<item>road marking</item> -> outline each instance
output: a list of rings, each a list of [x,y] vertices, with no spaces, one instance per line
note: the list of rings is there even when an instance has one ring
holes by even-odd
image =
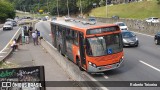
[[[12,38],[8,43],[0,52],[0,53],[4,51],[13,39],[20,29],[21,28],[19,28]]]
[[[0,56],[0,57],[4,57],[5,56]]]
[[[103,90],[110,90],[106,87],[104,87],[101,83],[97,83],[100,87],[98,88],[101,88]],[[89,75],[85,73],[82,74],[85,74],[89,79],[90,77],[91,81],[95,81],[98,82],[98,81]]]
[[[150,35],[137,32],[133,31],[132,32],[142,35],[150,37],[154,38],[153,37],[155,36]]]
[[[160,72],[160,69],[157,68],[145,62],[140,60],[139,62],[140,62],[146,65],[159,72]]]
[[[106,79],[110,78],[104,74],[103,77]]]
[[[6,52],[0,52],[1,53],[8,53]]]

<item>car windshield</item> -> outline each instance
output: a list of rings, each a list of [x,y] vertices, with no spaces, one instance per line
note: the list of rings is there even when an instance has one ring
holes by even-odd
[[[97,21],[93,18],[89,18],[89,21]]]
[[[11,25],[11,22],[6,22],[5,25]]]
[[[135,35],[135,34],[131,32],[122,32],[122,37],[127,38],[136,36]]]
[[[86,46],[87,50],[86,51],[87,55],[92,56],[101,56],[111,54],[117,53],[121,51],[122,51],[123,47],[122,46],[121,34],[112,34],[114,35],[109,35],[97,37],[87,38],[86,42]]]
[[[154,18],[152,19],[158,20],[158,18]]]
[[[123,23],[118,23],[119,26],[127,26]]]

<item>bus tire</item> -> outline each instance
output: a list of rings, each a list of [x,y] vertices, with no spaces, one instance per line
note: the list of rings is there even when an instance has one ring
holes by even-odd
[[[58,50],[61,55],[62,55],[62,52],[59,44]]]
[[[82,67],[81,68],[81,64],[79,58],[76,59],[77,63],[78,67],[79,67],[80,71],[84,71]]]

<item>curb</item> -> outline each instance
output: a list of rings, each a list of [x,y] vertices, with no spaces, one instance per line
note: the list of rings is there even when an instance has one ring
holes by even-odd
[[[47,41],[43,39],[41,39],[41,46],[46,49],[46,50],[62,68],[73,80],[78,81],[92,81],[87,75],[86,77],[86,73],[84,70],[84,72],[79,70],[79,68],[72,62],[68,60],[66,60],[68,59],[64,57],[55,49],[57,48],[55,48]],[[89,84],[88,87],[82,87],[80,88],[83,90],[102,90],[102,88],[98,87],[89,87]],[[85,83],[80,83],[82,82],[78,83],[83,86],[84,84]],[[86,82],[85,85],[86,86]]]

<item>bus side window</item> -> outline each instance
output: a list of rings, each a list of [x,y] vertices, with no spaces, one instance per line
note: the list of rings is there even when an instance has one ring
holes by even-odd
[[[66,39],[69,43],[69,36],[70,30],[66,28]]]
[[[73,43],[73,33],[74,31],[70,29],[70,35],[69,33],[70,43],[74,44]]]
[[[77,31],[73,31],[73,43],[78,46],[78,35]]]

